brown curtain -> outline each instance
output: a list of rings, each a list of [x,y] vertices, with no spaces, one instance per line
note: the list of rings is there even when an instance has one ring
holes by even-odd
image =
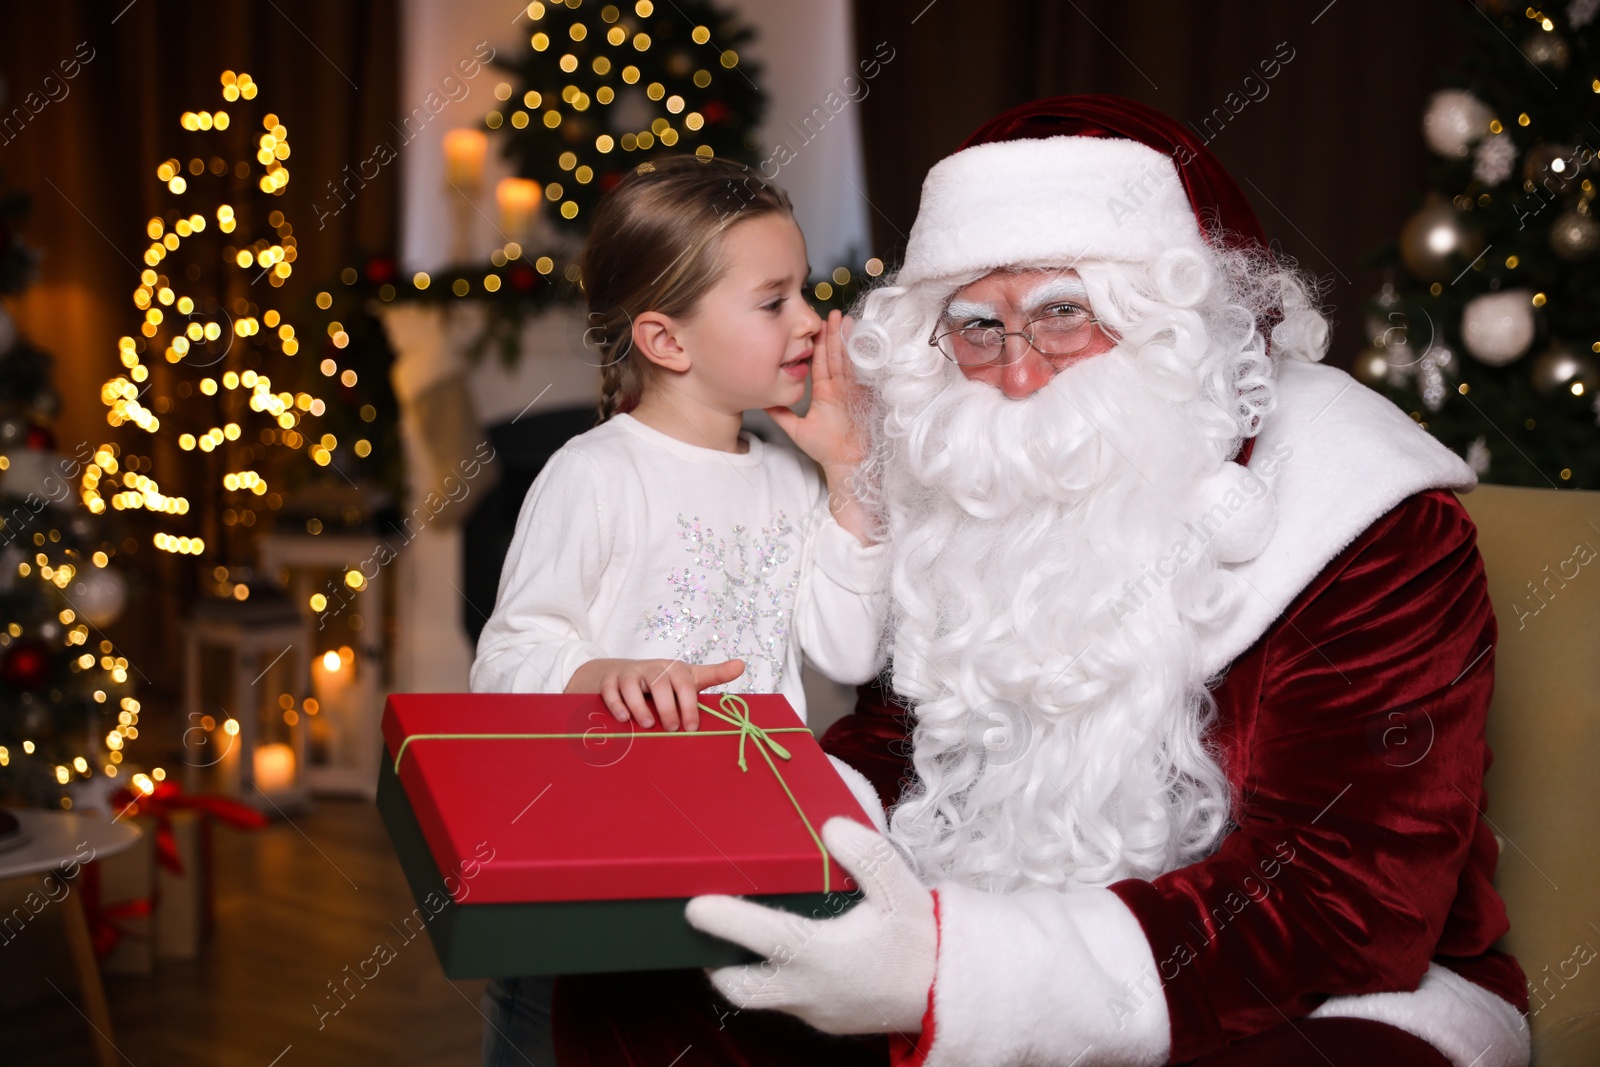
[[[154,174],[162,159],[187,156],[189,135],[178,124],[183,111],[223,108],[218,75],[225,69],[248,72],[259,86],[259,97],[289,129],[291,179],[278,206],[293,225],[299,260],[272,304],[289,309],[331,283],[356,251],[391,252],[396,245],[398,178],[390,165],[319,230],[315,203],[334,204],[326,183],[341,181],[345,165],[368,157],[376,143],[390,140],[398,92],[398,4],[382,2],[116,0],[0,5],[0,73],[8,87],[0,117],[0,169],[5,187],[27,190],[35,206],[23,237],[44,254],[40,281],[10,307],[23,333],[57,358],[56,384],[64,402],[56,426],[60,451],[71,455],[80,443],[129,439],[107,427],[98,387],[120,369],[115,339],[136,329],[140,316],[130,299],[142,268],[146,221],[173,202]],[[164,624],[181,617],[198,577],[196,561],[153,551],[146,541],[118,563],[135,569],[135,597],[111,635],[137,667],[139,688],[174,691],[178,680],[176,634]],[[158,463],[177,456],[175,442],[139,443]]]
[[[1293,4],[1085,0],[857,0],[857,52],[866,59],[885,41],[895,54],[874,80],[862,113],[875,248],[881,253],[900,249],[915,217],[920,183],[931,165],[954,150],[975,127],[1010,106],[1057,94],[1095,92],[1129,96],[1191,123],[1238,180],[1271,236],[1303,268],[1326,281],[1335,324],[1333,362],[1346,366],[1364,343],[1361,304],[1381,286],[1382,274],[1361,264],[1374,249],[1393,240],[1427,181],[1427,151],[1421,139],[1421,109],[1460,46],[1455,14],[1463,0],[1322,0]]]

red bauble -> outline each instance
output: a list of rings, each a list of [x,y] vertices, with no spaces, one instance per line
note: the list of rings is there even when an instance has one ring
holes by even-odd
[[[0,679],[8,685],[27,690],[37,690],[49,681],[51,653],[45,642],[37,640],[22,640],[13,644],[0,659]]]
[[[374,256],[368,260],[366,267],[366,277],[370,283],[380,285],[393,281],[396,275],[396,265],[394,260],[388,257]]]
[[[29,427],[26,437],[26,448],[33,450],[39,450],[54,451],[56,444],[56,436],[50,428],[40,424],[34,424]]]
[[[509,280],[513,289],[524,293],[532,291],[536,283],[537,275],[533,269],[525,265],[518,265],[510,271]]]

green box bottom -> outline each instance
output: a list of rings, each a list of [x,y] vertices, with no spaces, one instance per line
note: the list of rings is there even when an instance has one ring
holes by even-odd
[[[539,975],[718,967],[756,962],[760,959],[742,947],[706,934],[689,925],[683,913],[688,897],[626,900],[463,904],[451,900],[442,877],[385,749],[376,802],[421,915],[429,917],[427,929],[446,976],[454,980]],[[861,898],[859,891],[844,893],[812,893],[751,896],[752,901],[802,915],[824,917],[844,912]],[[431,895],[446,902],[436,914],[424,902]]]

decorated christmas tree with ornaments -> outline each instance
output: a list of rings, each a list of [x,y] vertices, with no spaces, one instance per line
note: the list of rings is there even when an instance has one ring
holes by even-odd
[[[62,449],[53,427],[60,407],[52,357],[22,336],[4,303],[0,303],[0,800],[40,805],[70,804],[69,794],[77,787],[119,777],[126,747],[138,737],[139,701],[135,698],[129,663],[103,631],[121,615],[127,599],[126,583],[116,565],[120,545],[106,519],[94,517],[79,499],[78,481],[95,464],[115,465],[115,457],[86,448]],[[20,295],[34,280],[38,256],[19,233],[29,203],[24,193],[0,192],[0,298]]]
[[[1595,201],[1600,174],[1600,0],[1578,0],[1546,9],[1485,0],[1461,15],[1470,45],[1450,86],[1434,94],[1423,118],[1423,135],[1434,154],[1433,186],[1383,258],[1392,266],[1391,278],[1371,303],[1368,324],[1370,347],[1358,358],[1357,377],[1386,392],[1440,440],[1466,458],[1485,481],[1528,486],[1600,489],[1600,227]]]

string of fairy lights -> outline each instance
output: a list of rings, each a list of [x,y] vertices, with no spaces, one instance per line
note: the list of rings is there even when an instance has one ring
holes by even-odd
[[[91,628],[71,606],[58,610],[59,639],[68,649],[78,647],[84,650],[69,663],[72,673],[86,675],[98,671],[98,677],[79,678],[77,684],[93,687],[91,694],[95,705],[114,705],[117,709],[116,724],[103,736],[103,756],[95,755],[105,776],[117,777],[126,743],[137,738],[141,702],[129,693],[129,660],[117,654],[112,641],[102,639],[90,650]],[[38,553],[17,565],[17,578],[45,582],[56,593],[64,593],[79,576],[83,563],[61,558],[52,563],[49,549],[61,541],[60,530],[36,531],[32,538]],[[91,777],[95,772],[87,756],[80,754],[56,764],[52,770],[57,784],[65,786],[77,778]],[[8,767],[16,756],[34,756],[40,747],[31,739],[23,738],[15,751],[8,745],[0,745],[0,768]],[[21,624],[12,620],[0,636],[0,647],[9,646],[26,635]],[[150,777],[141,773],[133,776],[134,785],[147,793],[154,790],[153,782],[166,777],[163,769],[155,768]],[[104,550],[94,552],[88,564],[101,569],[109,564],[109,555]],[[70,799],[64,798],[63,807],[70,807]]]
[[[663,146],[674,147],[682,136],[665,115],[653,118],[648,129],[624,132],[618,137],[604,132],[595,137],[591,145],[596,153],[647,151],[659,140]],[[560,100],[576,113],[584,112],[594,103],[610,106],[618,93],[614,85],[601,85],[592,96],[571,83],[562,89]],[[643,30],[631,33],[626,25],[610,25],[603,36],[606,43],[619,49],[628,46],[640,54],[649,51],[651,36]],[[631,62],[616,66],[610,56],[600,55],[593,58],[590,69],[602,78],[615,72],[622,85],[635,85],[641,81],[641,69]],[[558,156],[559,165],[580,186],[594,179],[595,168],[570,149]],[[650,101],[659,102],[674,116],[684,113],[686,104],[683,94],[668,94],[665,83],[651,80],[644,89]],[[527,90],[521,100],[522,108],[512,108],[509,121],[514,129],[529,126],[532,114],[546,102],[538,90]],[[559,212],[564,219],[575,219],[582,209],[576,200],[562,201],[565,190],[559,181],[547,182],[543,194],[552,202],[560,202]],[[540,122],[546,129],[558,130],[564,118],[553,100],[540,116]],[[683,130],[691,133],[703,129],[706,120],[700,112],[692,110],[680,118]],[[552,46],[551,35],[541,30],[531,35],[530,42],[535,52],[544,52]],[[558,58],[559,70],[570,74],[578,69],[579,59],[569,51]],[[587,39],[587,26],[575,22],[567,28],[567,36],[576,43]],[[602,22],[613,24],[621,18],[621,8],[607,4],[601,11]],[[712,73],[704,68],[694,71],[693,82],[701,90],[711,85]],[[698,46],[708,43],[711,33],[706,26],[695,26],[690,37]],[[652,0],[637,0],[633,13],[647,19],[654,11]],[[731,49],[719,55],[720,64],[728,70],[737,66],[738,54]],[[496,130],[507,120],[497,109],[485,116],[485,125]],[[543,3],[529,4],[529,18],[538,22],[548,13]],[[497,98],[508,102],[512,94],[511,85],[502,82],[496,89]],[[692,149],[697,156],[708,159],[715,153],[711,146],[701,144]]]
[[[131,425],[152,435],[162,432],[162,408],[172,408],[172,397],[162,393],[147,405],[142,399],[151,373],[146,361],[155,353],[175,371],[190,365],[200,372],[196,380],[180,379],[175,393],[184,400],[198,395],[215,400],[213,416],[176,437],[182,452],[222,452],[234,463],[250,461],[258,449],[278,445],[306,452],[318,466],[330,463],[338,441],[330,435],[305,433],[301,423],[324,414],[326,402],[308,392],[282,389],[261,369],[232,367],[210,374],[219,364],[245,362],[235,350],[295,357],[301,346],[295,327],[278,308],[260,308],[241,295],[229,305],[218,299],[200,299],[181,291],[182,282],[161,269],[164,262],[211,226],[205,211],[175,210],[149,219],[143,273],[131,299],[143,318],[137,334],[118,339],[122,372],[107,381],[101,391],[109,426]],[[142,509],[175,519],[191,514],[191,498],[166,491],[147,473],[149,457],[121,454],[115,444],[105,444],[82,478],[82,496],[91,511]],[[240,274],[230,279],[189,266],[188,281],[239,282],[247,273],[277,289],[291,276],[298,251],[292,228],[281,211],[272,210],[265,219],[273,234],[222,248],[221,263]],[[263,195],[281,196],[289,182],[290,133],[276,114],[268,112],[254,137],[254,159],[261,169],[254,184]],[[175,198],[193,194],[190,178],[243,179],[250,175],[250,165],[196,155],[186,163],[175,156],[159,164],[155,175]],[[255,523],[251,498],[263,498],[270,509],[282,503],[258,469],[240,465],[221,473],[219,489],[241,505],[228,508],[222,517],[226,525]],[[158,530],[151,541],[161,551],[198,556],[207,552],[207,542],[190,530]],[[234,120],[227,109],[185,112],[179,118],[183,131],[202,134],[230,130]],[[223,103],[254,100],[260,88],[248,73],[224,72],[220,77]],[[241,227],[240,208],[226,199],[210,210],[220,235],[231,235]],[[272,422],[247,444],[238,412],[241,394],[246,407]],[[331,357],[321,364],[325,376],[339,373]],[[248,597],[247,587],[237,582],[231,591],[239,600]]]
[[[618,172],[632,165],[625,157],[636,152],[641,159],[659,148],[675,148],[702,157],[743,155],[765,99],[744,70],[737,46],[751,33],[702,0],[682,0],[659,11],[653,0],[586,8],[579,0],[529,3],[525,12],[531,24],[530,53],[507,65],[521,84],[499,83],[494,95],[503,104],[484,115],[484,127],[505,132],[522,174],[544,181],[543,195],[563,222],[578,227]]]

